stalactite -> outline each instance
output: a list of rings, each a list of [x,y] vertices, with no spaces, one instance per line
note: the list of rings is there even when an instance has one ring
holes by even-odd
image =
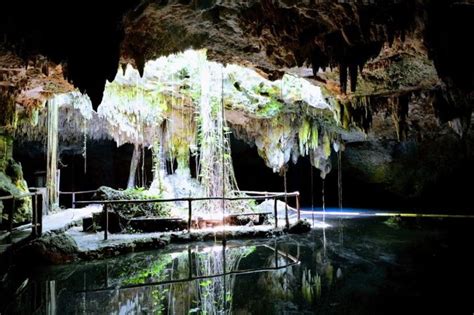
[[[358,68],[356,64],[350,64],[349,67],[349,72],[351,88],[351,92],[355,92],[356,91],[357,83],[358,72]]]
[[[87,172],[87,120],[84,119],[83,124],[83,152],[82,154],[84,162],[83,169],[84,174],[88,173]]]
[[[131,189],[135,187],[136,183],[136,174],[138,166],[140,160],[141,150],[141,146],[135,143],[131,161],[129,175],[127,186],[127,189]]]
[[[408,131],[408,126],[406,120],[408,114],[409,100],[409,95],[401,95],[390,100],[392,109],[391,108],[392,113],[392,117],[395,127],[397,135],[398,141],[402,141],[406,139]]]
[[[347,91],[347,79],[348,81],[347,65],[343,63],[340,63],[339,66],[339,79],[340,83],[341,93],[345,94]]]
[[[58,152],[58,113],[59,101],[55,98],[49,100],[47,105],[48,111],[48,124],[47,159],[47,179],[46,179],[48,191],[48,201],[50,209],[53,209],[59,206],[59,191],[57,174]]]
[[[142,146],[141,157],[142,164],[141,167],[141,172],[142,176],[141,181],[141,187],[145,187],[146,185],[146,181],[145,164],[145,148],[146,147]]]

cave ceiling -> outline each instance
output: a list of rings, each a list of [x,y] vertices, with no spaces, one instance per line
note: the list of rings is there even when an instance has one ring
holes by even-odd
[[[474,13],[473,1],[440,1],[420,0],[339,2],[335,1],[250,0],[244,1],[187,1],[183,0],[157,1],[126,0],[111,4],[87,0],[63,3],[14,1],[3,4],[0,13],[0,86],[3,92],[13,93],[19,105],[36,106],[56,93],[67,92],[75,88],[88,94],[95,108],[101,103],[106,82],[114,80],[118,67],[130,64],[142,73],[146,61],[192,48],[196,49],[205,48],[209,59],[225,64],[236,64],[252,68],[270,80],[280,79],[285,72],[298,73],[317,85],[322,85],[335,97],[342,99],[365,96],[397,96],[418,91],[441,91],[440,111],[449,119],[472,112],[473,96],[473,48],[467,36]]]

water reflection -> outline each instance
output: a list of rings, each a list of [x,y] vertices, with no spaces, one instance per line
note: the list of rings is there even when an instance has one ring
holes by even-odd
[[[1,314],[152,314],[239,314],[388,313],[402,312],[409,305],[416,305],[411,310],[424,312],[428,309],[443,310],[443,306],[474,307],[468,291],[461,290],[460,282],[470,284],[474,279],[473,270],[463,267],[463,277],[453,277],[451,273],[440,273],[440,270],[456,270],[459,264],[471,265],[474,261],[463,249],[468,248],[469,239],[461,233],[470,229],[438,222],[433,225],[410,221],[397,228],[375,219],[341,220],[330,221],[332,228],[312,231],[309,235],[283,237],[279,239],[228,243],[226,248],[219,244],[201,244],[135,254],[108,260],[37,270],[25,275],[25,268],[10,274],[10,295],[19,288],[17,298],[8,298],[8,290],[2,291],[2,303],[0,310]],[[435,289],[449,286],[449,292]]]
[[[77,265],[72,273],[66,275],[64,279],[43,281],[44,291],[36,292],[31,285],[19,298],[21,300],[39,296],[45,302],[43,311],[49,314],[76,313],[107,313],[130,314],[142,313],[165,314],[184,314],[188,313],[211,314],[231,314],[235,285],[237,276],[274,272],[271,276],[278,280],[280,271],[299,264],[297,244],[280,249],[276,243],[273,247],[267,244],[245,245],[228,243],[226,247],[221,245],[210,246],[206,245],[185,247],[169,251],[144,253],[101,262]],[[27,311],[26,309],[16,309],[16,305],[10,305],[10,312]]]

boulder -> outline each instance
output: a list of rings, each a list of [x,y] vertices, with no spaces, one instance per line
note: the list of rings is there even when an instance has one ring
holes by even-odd
[[[291,224],[288,230],[288,233],[293,234],[301,234],[309,232],[311,229],[311,225],[308,221],[304,220],[300,220],[296,222],[292,224]]]
[[[78,246],[73,238],[65,233],[47,232],[41,237],[31,242],[20,249],[16,257],[19,264],[34,262],[41,262],[47,264],[61,264],[71,262],[75,260],[78,252]]]

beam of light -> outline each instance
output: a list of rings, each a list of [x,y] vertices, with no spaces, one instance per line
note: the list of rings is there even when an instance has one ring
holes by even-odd
[[[396,216],[405,217],[412,217],[435,218],[455,218],[474,219],[474,215],[452,214],[434,214],[414,213],[392,212],[379,212],[371,210],[346,208],[342,211],[335,208],[324,211],[301,210],[301,214],[306,215],[321,215],[332,216],[339,217],[337,216],[348,217],[392,217]]]
[[[332,227],[331,226],[331,225],[325,222],[320,221],[316,221],[316,219],[312,225],[313,228],[320,228],[324,229]]]
[[[313,211],[315,212],[309,211],[301,211],[302,214],[310,214],[321,215],[338,216],[356,216],[363,215],[359,212],[339,211]]]
[[[440,214],[432,214],[412,213],[406,213],[386,212],[380,212],[372,214],[375,216],[388,217],[396,216],[405,217],[414,217],[435,218],[465,218],[474,219],[474,215],[460,215]]]

